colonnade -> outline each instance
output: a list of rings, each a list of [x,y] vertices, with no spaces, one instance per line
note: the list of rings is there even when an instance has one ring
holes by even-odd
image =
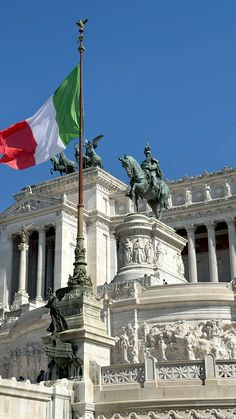
[[[218,282],[217,252],[216,251],[216,240],[215,227],[217,223],[213,221],[210,221],[205,224],[207,231],[208,246],[209,268],[209,272],[210,282]],[[187,233],[188,245],[188,255],[189,277],[189,282],[198,282],[197,261],[197,257],[195,237],[195,232],[198,226],[193,224],[191,225],[186,225],[185,229]],[[235,218],[225,220],[228,230],[229,252],[231,279],[232,281],[236,276],[236,239]]]
[[[51,226],[43,227],[45,226],[40,226],[37,230],[33,230],[38,232],[37,261],[37,269],[36,274],[34,280],[36,280],[36,293],[35,297],[36,301],[43,301],[45,298],[45,285],[53,285],[52,283],[48,284],[45,284],[46,280],[46,277],[53,277],[54,261],[54,254],[55,250],[52,246],[48,248],[47,243],[47,234]],[[18,245],[19,255],[19,267],[18,288],[16,293],[14,297],[14,305],[20,305],[28,302],[29,298],[32,298],[32,295],[28,295],[27,289],[28,287],[28,276],[29,278],[28,265],[29,239],[33,231],[31,230],[27,232],[25,231],[21,231],[13,237],[21,239]],[[17,278],[11,278],[16,281],[17,281]],[[50,259],[46,262],[46,259]],[[54,232],[55,235],[55,229]]]

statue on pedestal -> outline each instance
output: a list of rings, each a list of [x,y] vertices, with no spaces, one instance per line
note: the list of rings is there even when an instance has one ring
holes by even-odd
[[[169,190],[168,186],[163,180],[163,175],[158,160],[152,157],[150,145],[147,144],[144,151],[146,158],[141,165],[131,156],[126,155],[122,158],[119,158],[128,175],[131,179],[130,184],[130,189],[127,194],[131,199],[135,199],[136,207],[138,213],[138,198],[147,199],[147,201],[157,219],[160,219],[163,209],[168,209]]]

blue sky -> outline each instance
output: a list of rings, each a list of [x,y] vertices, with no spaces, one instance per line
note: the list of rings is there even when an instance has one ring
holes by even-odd
[[[149,0],[145,1],[137,0],[42,0],[34,4],[30,0],[12,1],[1,3],[0,48],[1,52],[0,81],[0,129],[31,116],[47,99],[77,63],[78,57],[76,41],[77,31],[75,21],[88,16],[85,38],[86,51],[84,57],[84,90],[86,137],[91,138],[99,134],[105,134],[97,150],[104,160],[104,169],[128,183],[128,179],[117,158],[127,153],[142,161],[145,143],[149,141],[154,155],[159,159],[165,175],[168,179],[180,178],[185,175],[197,175],[205,170],[214,171],[227,166],[236,167],[236,56],[235,52],[236,34],[236,0]],[[33,184],[51,178],[49,162],[20,172],[0,164],[1,195],[0,211],[12,204],[12,194],[28,184]],[[73,143],[67,148],[67,156],[73,158]]]

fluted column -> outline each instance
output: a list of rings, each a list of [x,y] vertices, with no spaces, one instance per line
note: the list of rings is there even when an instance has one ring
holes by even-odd
[[[24,242],[21,242],[18,246],[18,247],[20,251],[20,257],[19,276],[19,286],[18,293],[21,294],[26,294],[26,283],[27,263],[27,252],[29,247],[28,243]]]
[[[44,287],[45,272],[45,268],[46,248],[46,233],[44,227],[40,227],[38,231],[38,253],[37,274],[36,295],[36,299],[41,300],[43,299],[44,291],[43,287]]]
[[[21,306],[23,304],[27,304],[29,301],[29,296],[26,290],[27,280],[27,254],[29,247],[28,243],[29,235],[29,229],[26,225],[26,227],[23,227],[21,232],[20,233],[21,241],[18,246],[18,248],[20,251],[19,277],[19,281],[18,290],[14,297],[14,300],[13,305],[17,306]]]
[[[188,240],[188,255],[189,275],[189,282],[193,282],[194,283],[198,282],[197,273],[197,263],[196,256],[195,237],[195,227],[194,225],[190,225],[186,227],[186,228]]]
[[[229,249],[230,263],[231,275],[231,279],[232,281],[235,277],[236,279],[236,238],[235,223],[235,219],[233,218],[226,220],[226,221],[228,228]]]
[[[216,249],[215,230],[215,224],[214,222],[210,222],[206,224],[208,235],[208,244],[209,264],[210,282],[218,282],[218,273],[217,262]]]

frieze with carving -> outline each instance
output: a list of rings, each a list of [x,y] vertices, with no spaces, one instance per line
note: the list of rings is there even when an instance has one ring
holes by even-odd
[[[236,419],[236,409],[224,409],[226,408],[219,409],[217,406],[216,408],[204,409],[200,408],[194,409],[179,408],[178,410],[169,410],[165,409],[151,410],[145,410],[141,409],[128,411],[120,411],[119,414],[116,410],[114,413],[108,412],[100,413],[96,415],[96,419]]]
[[[0,324],[0,335],[2,334],[9,333],[12,328],[17,321],[19,317],[7,317],[3,319],[1,319]]]
[[[135,264],[139,264],[146,263],[152,265],[158,260],[158,248],[156,248],[156,253],[151,240],[136,238],[131,240],[130,238],[120,239],[118,250],[118,262],[119,268],[127,265],[132,263]]]
[[[39,342],[29,342],[23,346],[18,345],[11,349],[8,355],[3,356],[0,360],[0,375],[4,378],[15,377],[18,379],[21,375],[25,379],[29,379],[33,382],[35,381],[41,369],[47,370],[47,366],[48,362],[45,353],[43,345]]]
[[[164,324],[158,324],[150,326],[146,322],[142,322],[137,328],[130,323],[123,327],[120,333],[116,338],[116,345],[114,349],[113,356],[114,363],[135,363],[139,362],[143,363],[146,356],[152,355],[159,361],[192,360],[198,360],[203,359],[206,354],[213,354],[216,359],[236,359],[236,324],[212,320],[202,321],[197,324],[190,324],[183,320],[172,323]]]

